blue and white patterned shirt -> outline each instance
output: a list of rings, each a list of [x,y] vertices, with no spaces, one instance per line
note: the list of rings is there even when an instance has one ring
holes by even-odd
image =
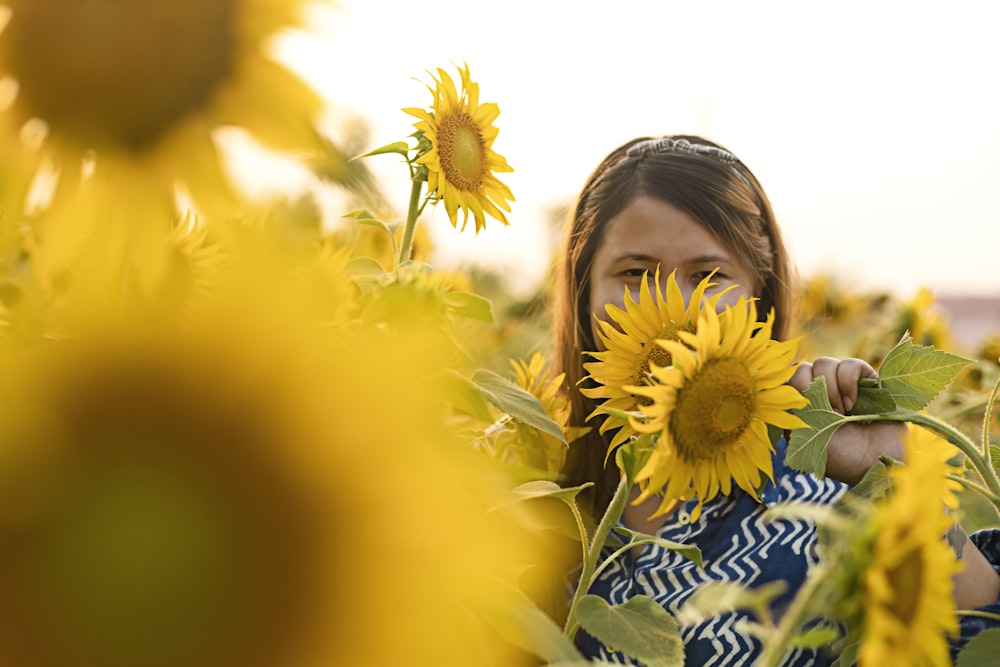
[[[776,446],[774,461],[775,484],[768,484],[762,495],[763,505],[738,489],[730,496],[719,496],[705,504],[699,520],[688,524],[687,517],[697,501],[681,504],[675,521],[667,521],[656,533],[660,537],[700,548],[704,566],[699,567],[676,552],[648,544],[637,559],[627,552],[603,572],[589,592],[615,605],[623,603],[634,595],[648,595],[675,615],[701,584],[710,581],[735,582],[755,587],[775,581],[786,582],[786,592],[776,600],[772,609],[778,616],[804,582],[807,571],[817,562],[815,525],[805,520],[761,520],[762,513],[769,507],[792,500],[832,504],[850,488],[845,484],[792,470],[784,464],[786,444],[783,438]],[[680,628],[685,647],[685,665],[691,667],[750,667],[761,653],[760,641],[737,630],[739,621],[752,618],[745,612],[731,612],[708,619],[699,624]],[[786,655],[781,667],[828,667],[837,657],[822,649],[795,649]],[[586,657],[631,665],[623,655],[609,652],[599,641],[581,631],[576,641]],[[981,531],[972,538],[1000,573],[1000,531]],[[955,642],[954,651],[981,630],[998,624],[981,618],[963,618],[960,638]],[[998,613],[999,603],[982,609]]]

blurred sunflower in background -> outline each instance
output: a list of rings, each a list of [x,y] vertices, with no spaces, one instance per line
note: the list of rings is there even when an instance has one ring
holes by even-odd
[[[792,325],[792,335],[801,336],[801,353],[807,358],[824,354],[835,356],[850,356],[854,342],[859,333],[873,322],[873,315],[881,313],[890,301],[890,296],[884,293],[866,292],[849,288],[840,277],[826,273],[816,273],[798,282],[794,310],[795,315]]]
[[[929,346],[942,350],[949,350],[954,347],[946,317],[940,311],[932,291],[927,286],[919,289],[912,299],[902,304],[899,315],[899,321],[896,329],[899,333],[898,339],[903,333],[908,330],[915,344]]]
[[[568,425],[571,414],[571,406],[565,394],[564,381],[565,373],[551,377],[551,368],[543,353],[537,352],[527,361],[521,358],[508,360],[514,373],[514,383],[537,398],[548,416],[560,427],[569,445],[588,431],[586,427],[572,427]],[[554,476],[561,472],[567,453],[567,445],[553,436],[516,422],[515,420],[508,440],[519,453],[518,459],[520,463],[530,465]]]
[[[651,293],[650,282],[645,274],[637,303],[627,288],[625,292],[624,310],[612,304],[605,306],[606,312],[611,321],[598,320],[598,336],[605,349],[588,353],[595,361],[584,363],[584,368],[597,386],[581,388],[581,393],[602,403],[588,418],[601,414],[604,408],[628,412],[637,410],[644,397],[626,387],[649,384],[652,365],[670,366],[671,355],[657,340],[680,340],[680,331],[694,332],[702,307],[713,309],[720,294],[711,296],[703,305],[705,291],[712,285],[710,276],[699,282],[686,306],[673,270],[667,278],[666,284],[661,291],[659,267],[653,277]],[[609,413],[599,427],[601,434],[617,428],[609,446],[609,452],[635,434],[635,430],[626,418]]]
[[[636,432],[657,434],[651,456],[636,476],[643,489],[636,504],[657,493],[664,497],[656,514],[668,511],[678,500],[697,497],[698,504],[690,520],[697,520],[704,502],[719,494],[730,495],[733,482],[756,499],[765,477],[773,480],[772,461],[773,447],[766,426],[770,424],[786,430],[806,426],[788,410],[803,407],[809,401],[787,383],[796,369],[797,340],[780,342],[772,339],[773,312],[764,323],[758,322],[755,303],[742,298],[719,316],[712,307],[701,309],[695,333],[679,331],[677,340],[656,340],[671,357],[671,366],[650,365],[652,383],[624,388],[649,400],[637,406],[647,419],[628,419]]]
[[[237,126],[271,149],[289,151],[307,148],[316,140],[310,125],[322,107],[317,94],[267,54],[267,41],[279,31],[299,24],[300,0],[113,1],[97,0],[2,0],[7,22],[0,36],[0,77],[15,89],[3,125],[17,132],[4,141],[16,146],[30,130],[37,155],[55,183],[50,205],[32,222],[31,247],[35,260],[53,281],[85,246],[119,262],[126,251],[138,256],[148,282],[156,281],[166,260],[157,251],[176,216],[176,197],[180,187],[204,215],[219,215],[234,203],[234,194],[223,169],[213,133],[222,126]],[[7,223],[21,222],[26,202],[7,210]]]
[[[462,231],[467,225],[469,214],[474,216],[476,233],[485,228],[487,214],[507,226],[506,212],[510,211],[509,202],[515,200],[510,190],[495,174],[513,171],[504,158],[492,149],[499,130],[492,124],[501,112],[496,103],[479,103],[479,84],[471,80],[469,67],[459,69],[461,90],[457,89],[450,75],[439,67],[434,87],[429,87],[434,97],[432,109],[406,108],[405,112],[419,119],[414,125],[420,144],[424,147],[416,161],[427,168],[428,187],[431,199],[443,201],[452,226],[457,226],[458,210],[463,212]]]
[[[874,308],[867,324],[863,330],[853,332],[853,346],[846,354],[866,359],[876,368],[888,352],[908,332],[914,344],[932,347],[939,350],[954,351],[956,346],[951,334],[948,321],[930,289],[923,286],[909,299],[887,299],[881,306]]]

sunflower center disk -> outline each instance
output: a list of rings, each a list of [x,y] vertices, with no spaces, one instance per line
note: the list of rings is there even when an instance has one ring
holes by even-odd
[[[206,490],[200,490],[166,472],[143,466],[124,465],[120,470],[102,470],[89,475],[93,478],[77,484],[68,498],[39,529],[40,538],[24,555],[46,595],[56,620],[74,629],[75,638],[89,655],[99,655],[110,664],[149,664],[148,654],[187,658],[225,626],[220,620],[233,613],[226,605],[234,593],[232,567],[239,556],[228,538],[227,521]]]
[[[655,342],[656,339],[650,339],[643,346],[642,352],[636,356],[631,382],[635,385],[644,385],[650,382],[649,376],[652,364],[662,367],[670,366],[672,359],[671,354]],[[653,400],[645,396],[636,396],[637,402],[642,405],[649,405]],[[670,339],[677,339],[673,335]]]
[[[924,570],[923,554],[919,550],[915,550],[900,561],[899,566],[889,570],[887,574],[894,596],[889,608],[892,614],[905,626],[909,626],[915,615],[923,586]]]
[[[139,151],[153,143],[182,117],[207,105],[216,89],[231,75],[236,57],[236,0],[148,0],[141,2],[121,0],[11,0],[12,15],[0,46],[18,85],[26,113],[46,121],[55,133],[72,138],[86,148],[111,148]]]
[[[676,405],[672,415],[669,428],[680,455],[686,461],[693,462],[711,460],[738,443],[752,421],[755,405],[753,380],[745,366],[735,359],[723,358],[710,362],[689,379],[678,392]]]
[[[438,133],[438,150],[442,168],[448,181],[453,185],[463,190],[476,190],[481,187],[487,170],[484,158],[485,148],[481,133],[472,118],[466,112],[448,117],[441,123]]]

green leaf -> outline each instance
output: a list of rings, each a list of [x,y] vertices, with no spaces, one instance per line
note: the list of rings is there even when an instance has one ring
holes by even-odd
[[[472,319],[483,321],[491,324],[495,321],[491,301],[477,294],[456,291],[447,293],[444,297],[445,305],[450,313]]]
[[[793,647],[813,649],[828,645],[840,637],[840,633],[836,628],[828,626],[823,626],[810,629],[794,638],[791,643]]]
[[[398,141],[380,147],[357,157],[361,158],[384,154],[397,153],[407,158],[410,148],[406,142]]]
[[[862,642],[853,642],[845,645],[839,654],[838,658],[832,663],[831,667],[855,667]]]
[[[876,415],[895,412],[897,406],[892,394],[888,389],[877,386],[872,387],[859,383],[857,402],[846,414],[853,415]]]
[[[568,502],[572,502],[578,494],[587,488],[593,486],[592,481],[578,486],[564,488],[553,482],[545,480],[536,480],[519,485],[513,489],[513,493],[520,498],[525,499],[541,498],[548,497],[561,499]]]
[[[982,667],[988,665],[997,665],[1000,661],[998,657],[1000,653],[1000,628],[990,628],[979,633],[960,651],[954,667]]]
[[[792,430],[786,455],[786,463],[797,471],[811,473],[819,478],[825,477],[827,450],[830,439],[835,432],[844,422],[844,417],[833,410],[828,398],[825,377],[815,378],[803,394],[809,400],[809,404],[801,409],[793,410],[794,414],[801,418],[811,428],[800,428]]]
[[[454,370],[447,369],[441,373],[430,377],[427,381],[431,386],[431,390],[446,400],[450,401],[455,408],[485,423],[494,422],[494,416],[479,387],[470,380]]]
[[[702,567],[702,558],[701,551],[698,547],[668,540],[655,536],[646,534],[628,529],[624,527],[619,526],[614,528],[616,532],[629,538],[629,545],[654,544],[659,547],[680,553],[685,558]]]
[[[566,443],[562,429],[548,416],[539,400],[535,396],[503,377],[487,369],[479,369],[474,374],[472,380],[487,401],[512,417],[557,438],[562,442]]]
[[[432,264],[411,259],[408,259],[399,264],[399,271],[401,276],[410,277],[414,276],[429,275],[434,269]]]
[[[912,410],[922,410],[935,397],[952,382],[957,374],[971,362],[965,358],[927,346],[914,345],[907,332],[901,340],[886,356],[879,369],[879,378],[883,388],[888,390],[899,407]]]
[[[618,447],[615,456],[616,463],[625,474],[630,482],[634,482],[638,473],[647,462],[652,452],[653,446],[653,434],[646,433]]]
[[[861,481],[850,490],[847,495],[853,495],[872,500],[877,500],[886,497],[893,487],[893,483],[889,475],[889,470],[898,463],[886,457],[880,457],[880,460],[867,471]]]
[[[600,597],[586,594],[579,602],[577,612],[580,623],[585,630],[612,650],[619,651],[642,662],[649,667],[684,667],[684,648],[676,620],[656,601],[646,596],[640,595],[632,597],[622,605],[612,606]]]
[[[362,256],[350,260],[345,267],[345,272],[355,283],[363,293],[367,294],[373,291],[376,287],[386,284],[393,277],[377,261],[370,257]]]
[[[631,412],[615,408],[607,407],[602,405],[597,407],[597,412],[616,417],[620,419],[627,420],[630,415],[638,418],[646,418],[643,414],[635,411]]]
[[[514,586],[494,577],[484,577],[479,587],[485,593],[479,598],[488,601],[490,606],[483,618],[507,641],[549,662],[576,662],[584,659],[570,639],[564,635],[561,628],[529,598]]]
[[[812,502],[791,501],[779,503],[768,508],[761,514],[761,521],[797,520],[806,521],[820,525],[826,524],[833,515],[833,508],[829,505]]]
[[[991,444],[989,445],[990,457],[992,462],[995,469],[1000,468],[1000,447]]]
[[[784,433],[784,429],[769,423],[766,424],[769,439],[771,446],[775,446],[780,439]]]
[[[678,619],[683,625],[692,625],[711,617],[739,610],[764,610],[770,608],[772,602],[787,590],[787,584],[782,581],[772,581],[755,588],[751,588],[745,584],[725,581],[714,581],[702,584],[687,601],[681,610]]]
[[[395,224],[391,225],[376,218],[366,209],[360,209],[344,215],[343,217],[350,218],[361,224],[378,227],[391,236],[395,228],[399,226]]]

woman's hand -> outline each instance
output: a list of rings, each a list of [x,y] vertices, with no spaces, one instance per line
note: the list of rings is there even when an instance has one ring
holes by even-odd
[[[831,438],[827,454],[826,476],[853,485],[858,483],[870,467],[876,463],[880,456],[887,456],[896,460],[902,460],[904,427],[901,423],[851,423],[842,425]],[[830,357],[820,357],[812,363],[802,363],[788,383],[803,392],[815,378],[824,376],[831,406],[839,413],[844,414],[856,404],[858,395],[858,383],[861,378],[873,378],[877,376],[875,370],[863,360],[851,358],[842,360]]]

